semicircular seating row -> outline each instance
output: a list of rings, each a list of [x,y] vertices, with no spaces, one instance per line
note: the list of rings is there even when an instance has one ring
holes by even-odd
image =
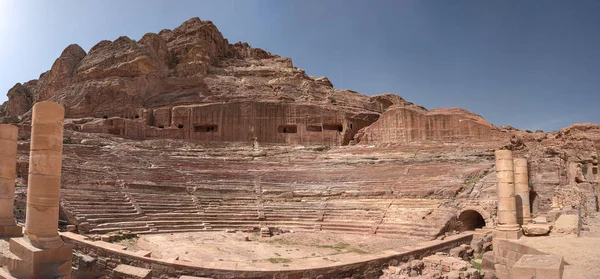
[[[89,222],[92,228],[90,233],[101,234],[119,230],[126,230],[140,234],[220,230],[232,229],[239,230],[252,230],[264,226],[275,227],[283,229],[314,231],[332,231],[348,233],[374,234],[425,239],[435,238],[446,223],[455,213],[440,206],[444,200],[422,199],[362,199],[358,198],[346,199],[330,199],[325,201],[320,198],[305,198],[300,201],[290,201],[273,199],[263,200],[248,196],[220,196],[185,194],[155,194],[121,191],[97,191],[62,189],[61,205],[64,212],[77,223]]]

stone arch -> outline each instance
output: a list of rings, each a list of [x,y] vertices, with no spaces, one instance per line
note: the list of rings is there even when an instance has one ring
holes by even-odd
[[[457,219],[462,223],[461,231],[468,230],[474,230],[475,228],[492,227],[493,225],[493,221],[490,214],[480,206],[470,206],[463,208],[459,211],[457,215]]]

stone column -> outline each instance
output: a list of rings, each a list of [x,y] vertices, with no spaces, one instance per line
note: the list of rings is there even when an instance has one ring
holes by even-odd
[[[15,125],[0,124],[0,237],[11,237],[22,236],[22,228],[16,225],[13,212],[16,170],[18,129]]]
[[[29,171],[28,181],[27,206],[25,232],[33,246],[48,249],[60,247],[64,244],[58,234],[59,205],[61,178],[64,108],[59,104],[51,102],[41,102],[35,104],[33,108]]]
[[[508,150],[498,150],[495,152],[496,164],[497,186],[498,204],[498,224],[497,229],[501,231],[519,231],[520,228],[517,222],[514,177],[514,168],[512,151]]]
[[[527,158],[514,158],[514,169],[515,189],[517,209],[517,220],[520,225],[527,224],[531,222],[531,216],[529,194],[529,184],[528,175]]]

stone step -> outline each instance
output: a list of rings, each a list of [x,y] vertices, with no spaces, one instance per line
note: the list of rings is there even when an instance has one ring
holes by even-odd
[[[100,234],[109,233],[109,232],[125,230],[129,231],[133,233],[137,233],[146,231],[150,230],[150,228],[146,226],[142,226],[136,227],[126,226],[128,227],[112,227],[94,228],[90,230],[91,233],[95,233]]]
[[[129,217],[133,217],[137,214],[132,212],[133,213],[110,213],[102,214],[98,213],[88,214],[78,214],[78,216],[84,217],[87,219],[91,219],[110,218],[124,217],[123,218]]]

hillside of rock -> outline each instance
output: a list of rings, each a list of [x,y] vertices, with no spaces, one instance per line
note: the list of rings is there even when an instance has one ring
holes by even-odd
[[[173,30],[145,34],[138,42],[124,36],[112,41],[101,41],[87,52],[77,45],[69,45],[48,71],[40,75],[39,79],[17,84],[8,92],[8,100],[0,108],[0,121],[12,123],[28,121],[31,107],[36,102],[49,100],[60,103],[66,107],[66,118],[74,119],[72,128],[87,132],[107,133],[133,139],[162,138],[222,141],[254,141],[272,143],[342,145],[359,142],[365,132],[368,142],[403,140],[454,138],[487,139],[498,129],[469,112],[446,109],[428,111],[393,94],[386,94],[368,97],[354,91],[336,89],[326,77],[312,77],[293,65],[291,58],[283,58],[245,43],[230,44],[212,22],[193,18]],[[390,136],[387,130],[391,127],[413,131],[411,135]],[[402,110],[403,123],[391,123],[387,118],[396,116]],[[382,123],[367,130],[362,130],[379,120],[383,113]]]
[[[513,150],[516,156],[528,158],[532,209],[535,214],[554,208],[581,209],[583,215],[598,212],[598,155],[600,147],[600,124],[577,124],[552,133],[522,131],[506,126],[496,127],[477,114],[458,108],[428,110],[392,94],[366,96],[353,91],[336,89],[328,79],[308,76],[303,70],[293,66],[292,61],[242,43],[230,44],[211,22],[193,18],[174,29],[146,34],[137,42],[126,37],[100,42],[87,52],[77,45],[68,46],[50,69],[38,79],[15,85],[8,93],[8,100],[0,108],[1,121],[18,124],[20,144],[18,168],[19,181],[26,186],[31,107],[36,102],[49,100],[61,103],[66,108],[63,180],[63,213],[71,222],[90,222],[99,232],[118,228],[139,229],[143,231],[172,229],[204,229],[202,223],[216,216],[230,216],[232,221],[222,226],[254,226],[261,221],[314,228],[344,231],[352,226],[345,216],[355,216],[362,222],[360,231],[399,234],[416,229],[412,225],[426,224],[422,237],[434,237],[444,229],[449,219],[463,208],[480,208],[493,216],[495,211],[495,180],[493,150],[504,148]],[[104,213],[103,202],[123,202],[113,213]],[[186,223],[189,214],[205,214],[193,224]],[[163,194],[168,194],[163,208],[157,205]],[[233,215],[229,210],[248,211]]]

